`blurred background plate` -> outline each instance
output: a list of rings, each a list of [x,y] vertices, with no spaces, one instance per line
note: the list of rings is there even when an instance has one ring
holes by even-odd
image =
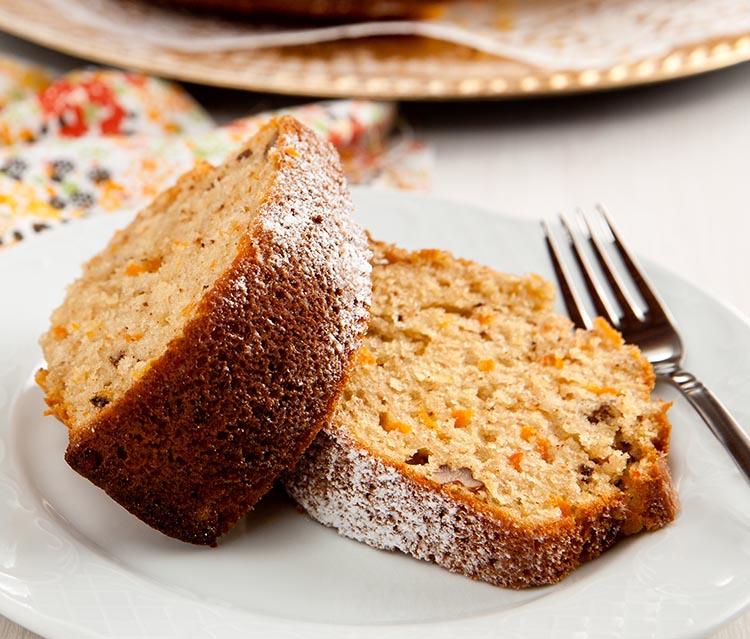
[[[750,32],[712,38],[673,48],[654,56],[632,59],[628,62],[588,69],[543,68],[446,42],[410,36],[370,37],[304,45],[228,51],[181,50],[158,44],[153,38],[140,38],[122,30],[108,11],[98,11],[97,24],[88,23],[71,13],[59,11],[59,0],[3,0],[0,9],[0,29],[25,39],[93,61],[126,67],[190,82],[264,92],[312,96],[344,96],[404,100],[506,98],[610,89],[662,81],[706,72],[750,59]],[[207,33],[218,33],[227,23],[204,15]],[[120,11],[119,0],[99,0],[103,4]],[[523,20],[524,2],[515,8]],[[142,5],[146,13],[157,9]]]

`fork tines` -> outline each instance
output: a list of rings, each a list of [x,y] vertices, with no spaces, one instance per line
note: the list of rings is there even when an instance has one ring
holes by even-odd
[[[574,257],[596,313],[608,320],[611,325],[621,330],[648,322],[669,322],[667,312],[632,255],[626,247],[603,206],[597,204],[593,214],[586,214],[578,208],[573,216],[561,215],[560,220],[568,246]],[[593,322],[577,290],[573,276],[565,261],[562,249],[551,226],[546,222],[542,222],[548,247],[568,312],[574,323],[579,327],[590,328]],[[614,263],[613,254],[618,256],[645,304],[645,309],[632,293]],[[587,251],[587,246],[596,259],[601,275],[598,274]]]

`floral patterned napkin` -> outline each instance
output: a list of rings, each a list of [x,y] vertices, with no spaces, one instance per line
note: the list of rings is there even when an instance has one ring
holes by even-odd
[[[178,85],[140,74],[107,69],[80,69],[53,80],[44,70],[0,56],[0,248],[16,244],[29,235],[76,218],[140,209],[200,158],[217,164],[275,113],[257,114],[218,128],[209,115]],[[396,109],[392,103],[342,100],[316,103],[282,110],[299,119],[337,146],[350,182],[421,190],[428,185],[431,156],[427,147],[396,130]]]

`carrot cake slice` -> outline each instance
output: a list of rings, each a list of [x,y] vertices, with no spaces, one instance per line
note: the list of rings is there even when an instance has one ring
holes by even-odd
[[[343,386],[353,355],[366,329],[370,291],[369,251],[364,233],[352,222],[352,205],[335,150],[291,117],[273,120],[219,168],[200,163],[143,211],[87,264],[52,317],[50,329],[40,339],[48,366],[37,375],[51,411],[69,428],[67,462],[140,519],[168,535],[197,544],[213,544],[267,492],[278,475],[294,464],[325,422]]]
[[[372,319],[354,370],[332,418],[285,481],[288,492],[313,518],[347,536],[379,548],[396,549],[460,573],[498,585],[517,588],[557,582],[580,564],[599,555],[623,536],[664,526],[676,516],[677,502],[667,466],[670,426],[666,414],[669,404],[650,398],[655,379],[652,368],[636,347],[624,344],[620,335],[600,318],[592,331],[573,330],[571,321],[552,312],[553,287],[538,276],[510,276],[436,250],[410,252],[374,242]]]

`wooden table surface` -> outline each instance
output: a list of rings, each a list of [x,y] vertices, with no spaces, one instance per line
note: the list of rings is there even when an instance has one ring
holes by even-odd
[[[617,218],[623,232],[637,252],[678,272],[750,316],[750,221],[748,164],[750,145],[750,64],[701,77],[649,88],[589,96],[512,103],[412,104],[401,109],[419,137],[435,147],[434,193],[475,203],[500,212],[535,219],[552,216],[565,209],[600,201],[606,203]],[[194,87],[190,89],[220,120],[266,107],[289,103],[285,99]],[[81,62],[42,50],[0,34],[0,51],[42,60],[65,71]],[[746,613],[713,634],[709,639],[747,639],[750,635],[750,613]],[[0,616],[0,639],[31,639],[36,636]]]

